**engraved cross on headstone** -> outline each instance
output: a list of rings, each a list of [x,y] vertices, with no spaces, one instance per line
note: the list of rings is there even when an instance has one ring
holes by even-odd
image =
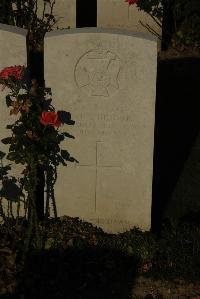
[[[121,166],[105,165],[99,165],[98,160],[98,152],[99,154],[98,148],[98,144],[102,142],[103,141],[96,141],[96,151],[95,164],[75,164],[75,167],[95,167],[96,171],[95,172],[95,211],[96,213],[97,201],[97,191],[98,175],[98,169],[101,168],[121,168]]]

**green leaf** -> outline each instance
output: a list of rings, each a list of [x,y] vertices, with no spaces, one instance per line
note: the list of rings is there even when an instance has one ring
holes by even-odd
[[[0,167],[0,180],[2,180],[4,176],[6,176],[7,175],[9,170],[11,170],[11,169],[10,165],[6,165],[8,166]]]
[[[69,152],[66,150],[61,150],[61,155],[63,159],[68,160],[69,160],[70,156]]]
[[[76,162],[79,163],[75,158],[71,157],[68,151],[66,150],[61,150],[61,155],[64,160],[72,162]]]
[[[25,94],[21,94],[17,96],[17,97],[19,101],[23,101],[27,99],[27,95]]]
[[[0,159],[4,159],[2,158],[5,157],[6,154],[4,152],[0,151]]]
[[[64,135],[66,137],[74,139],[76,138],[72,135],[66,132],[62,133],[62,135]]]
[[[1,139],[1,142],[4,144],[11,144],[12,140],[12,137],[9,137]]]
[[[7,107],[10,107],[12,102],[12,101],[9,95],[7,95],[6,98],[6,103]]]
[[[14,152],[10,152],[9,154],[8,152],[7,158],[8,160],[13,161],[17,158],[18,154]]]
[[[55,243],[54,238],[48,238],[45,242],[45,247],[44,245],[45,250],[47,250],[53,247],[54,243]]]
[[[63,123],[70,125],[74,125],[75,123],[75,121],[71,119],[71,113],[61,110],[59,111],[57,111],[58,119]]]
[[[12,180],[5,180],[4,182],[3,180],[3,185],[2,190],[1,190],[4,197],[8,200],[16,202],[20,200],[21,190]]]
[[[46,92],[51,95],[52,95],[51,88],[45,88]]]
[[[45,14],[44,16],[50,19],[55,19],[53,15],[49,14]]]
[[[63,166],[67,166],[67,165],[64,160],[59,154],[57,157],[57,159],[58,163],[57,164],[54,160],[55,165],[56,163],[58,167],[59,163],[62,163]]]
[[[23,125],[19,126],[15,126],[13,129],[13,133],[17,135],[23,135],[26,131],[26,130]]]

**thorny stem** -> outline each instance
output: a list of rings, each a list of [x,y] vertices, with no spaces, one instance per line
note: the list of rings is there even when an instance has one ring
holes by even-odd
[[[0,201],[0,215],[3,219],[5,222],[6,218],[5,213],[4,214],[2,203],[3,197],[1,194]],[[3,168],[3,159],[1,159],[1,168]]]
[[[35,201],[36,201],[35,191],[37,182],[36,171],[36,164],[34,160],[30,160],[28,164],[28,172],[27,176],[28,180],[28,200],[27,198],[28,204],[28,226],[25,237],[24,248],[24,256],[33,244],[31,244],[31,238],[32,240],[34,235],[35,237],[35,244],[37,248],[40,248],[41,241],[40,239],[40,235],[39,231],[37,214]]]

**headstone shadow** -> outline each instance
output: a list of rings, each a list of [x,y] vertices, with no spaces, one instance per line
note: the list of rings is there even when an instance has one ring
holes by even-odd
[[[197,168],[200,157],[200,152],[198,153],[200,127],[199,116],[199,102],[200,66],[200,59],[196,58],[185,58],[183,59],[176,59],[160,62],[158,66],[157,85],[157,93],[155,131],[154,162],[153,191],[152,214],[152,232],[160,232],[162,219],[168,217],[172,214],[174,219],[183,216],[178,213],[181,208],[184,214],[184,204],[188,214],[193,199],[193,208],[199,206],[200,187],[198,187],[199,173]]]
[[[85,249],[67,249],[63,252],[55,250],[51,250],[43,252],[34,253],[27,258],[26,269],[24,273],[24,277],[18,290],[19,294],[24,294],[24,297],[29,299],[36,298],[54,298],[58,299],[65,298],[78,298],[92,299],[95,298],[119,298],[123,299],[130,298],[134,283],[135,273],[137,261],[133,258],[115,250],[107,249],[93,249],[87,248]]]

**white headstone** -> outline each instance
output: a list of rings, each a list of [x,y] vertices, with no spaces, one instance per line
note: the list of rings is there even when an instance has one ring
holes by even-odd
[[[45,59],[44,63],[45,79],[45,86],[52,88],[52,100],[57,110],[69,111],[76,122],[74,126],[65,126],[61,129],[74,135],[76,139],[69,139],[62,143],[62,148],[68,150],[72,156],[79,160],[79,164],[69,162],[67,167],[62,166],[58,167],[58,179],[55,186],[55,194],[59,216],[64,215],[81,218],[101,227],[108,232],[122,232],[136,225],[145,230],[150,229],[151,219],[152,183],[153,161],[155,99],[156,95],[157,45],[156,39],[142,34],[137,34],[127,31],[90,28],[47,33],[44,42]]]
[[[23,65],[27,66],[26,38],[27,30],[4,24],[0,24],[0,73],[5,67]],[[0,133],[0,151],[1,151],[7,154],[8,153],[9,145],[6,145],[1,142],[1,139],[8,137],[10,137],[12,133],[11,130],[6,129],[6,125],[13,124],[19,117],[19,115],[15,116],[16,115],[10,115],[10,108],[7,107],[6,102],[6,98],[5,100],[6,95],[10,94],[11,90],[6,87],[2,92],[0,89],[0,122],[1,126]],[[17,179],[20,175],[20,174],[24,167],[17,165],[11,161],[7,160],[4,157],[3,162],[3,166],[11,164],[11,171],[9,171],[9,175],[14,175]],[[1,84],[0,88],[1,90],[3,86]]]
[[[57,21],[53,27],[52,30],[56,30],[57,26],[60,28],[67,28],[68,26],[71,28],[75,28],[76,26],[76,0],[60,0],[58,1],[56,0],[53,9],[52,13]],[[42,19],[44,6],[44,0],[37,0],[37,17],[41,19]],[[50,2],[46,2],[45,10],[45,14],[50,14],[51,12],[51,8],[50,3],[51,3],[52,6],[53,1],[50,1]],[[46,17],[45,20],[47,20]]]
[[[130,30],[134,32],[143,32],[152,35],[145,26],[148,25],[156,32],[162,36],[162,28],[145,12],[138,9],[136,5],[130,5],[124,0],[97,0],[97,28],[112,28],[125,29]],[[70,28],[76,28],[76,0],[60,0],[55,2],[53,9],[53,14],[58,22],[53,26],[52,30],[56,30],[57,26],[60,28],[66,28],[70,25]],[[38,0],[38,5],[37,16],[42,19],[44,4],[44,0]],[[47,1],[45,13],[50,13],[51,8]],[[160,41],[158,41],[158,49],[160,49],[161,45]],[[82,13],[85,14],[84,10]],[[142,26],[141,21],[143,24]]]
[[[139,9],[136,4],[130,5],[124,0],[97,0],[97,27],[108,28],[112,28],[127,29],[136,32],[142,32],[150,34],[148,30],[145,26],[147,24],[154,30],[161,35],[162,33],[162,28],[145,12]]]

